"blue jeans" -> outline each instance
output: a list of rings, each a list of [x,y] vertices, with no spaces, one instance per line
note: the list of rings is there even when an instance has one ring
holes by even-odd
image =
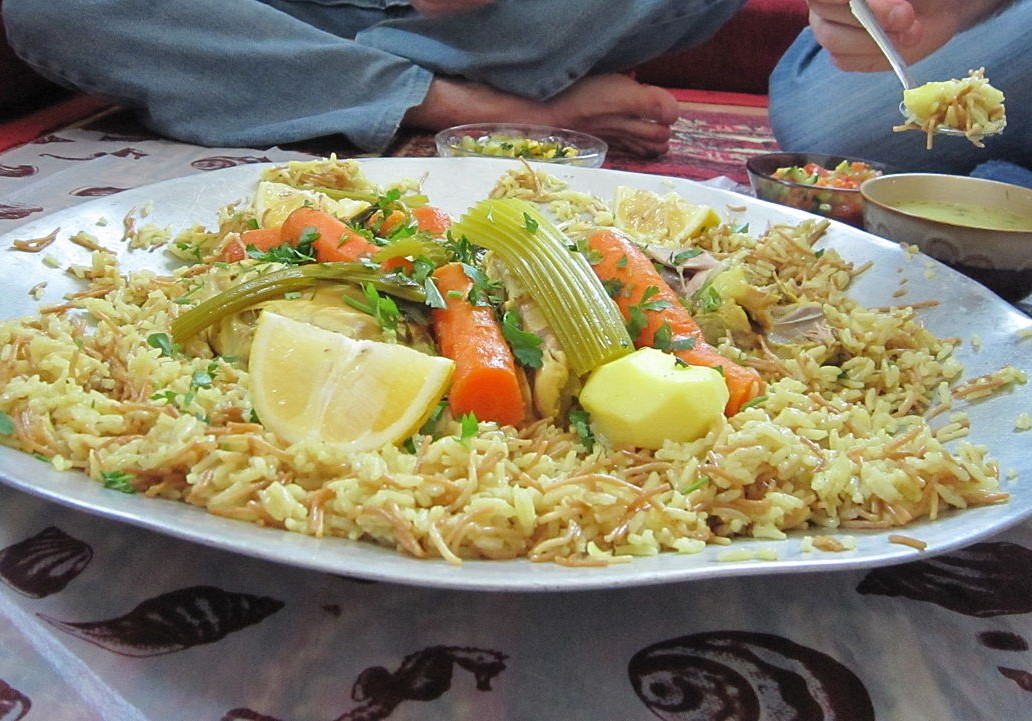
[[[807,27],[777,64],[770,81],[770,120],[777,142],[786,151],[807,151],[849,156],[888,163],[902,170],[966,174],[985,160],[1006,161],[1032,169],[1032,0],[1022,0],[1003,13],[953,38],[945,47],[911,67],[917,83],[966,77],[968,70],[983,67],[990,82],[1005,93],[1008,124],[1002,135],[985,138],[985,148],[978,148],[964,138],[937,136],[931,150],[925,150],[925,134],[915,131],[893,133],[892,128],[903,120],[898,108],[903,91],[894,73],[847,73],[834,67]]]
[[[146,125],[167,136],[206,145],[267,146],[340,133],[362,150],[381,151],[393,138],[407,109],[422,102],[434,75],[462,77],[529,98],[548,99],[589,73],[622,71],[661,53],[695,45],[709,38],[745,0],[499,0],[483,9],[439,18],[421,17],[402,0],[4,0],[3,11],[11,45],[21,57],[50,79],[137,109]]]

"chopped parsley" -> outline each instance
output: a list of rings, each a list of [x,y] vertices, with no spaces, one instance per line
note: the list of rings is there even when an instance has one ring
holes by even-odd
[[[174,357],[178,349],[178,345],[174,344],[170,335],[166,333],[152,333],[147,338],[147,344],[152,347],[159,349],[163,357]]]
[[[460,421],[460,434],[459,438],[463,441],[475,436],[479,430],[479,421],[474,413],[470,412],[461,416]]]
[[[627,309],[629,317],[626,326],[632,339],[636,339],[648,325],[647,312],[653,312],[662,310],[672,307],[672,303],[664,299],[649,300],[661,291],[655,286],[649,286],[645,290],[639,303]]]
[[[14,434],[15,430],[14,422],[6,412],[0,411],[0,435],[10,436]]]
[[[257,260],[270,263],[278,263],[286,265],[300,265],[315,262],[316,256],[313,244],[321,235],[311,227],[307,227],[302,231],[297,246],[287,243],[283,243],[263,251],[252,245],[248,245],[246,249],[248,256]]]
[[[694,482],[682,490],[682,495],[687,495],[700,488],[710,481],[710,477],[705,474],[701,474]]]
[[[674,338],[671,326],[667,323],[663,323],[655,332],[653,340],[653,346],[663,351],[671,353],[682,350],[690,350],[694,348],[696,344],[696,340],[690,337]]]
[[[589,453],[593,450],[596,441],[590,425],[590,418],[588,412],[581,410],[574,410],[569,413],[570,422],[572,430],[576,433],[580,442]]]
[[[523,215],[524,223],[524,227],[528,232],[532,234],[537,232],[539,225],[538,221],[529,215],[528,213],[524,212]]]
[[[691,248],[677,252],[672,255],[670,261],[673,266],[678,266],[683,264],[692,258],[702,254],[702,250],[698,248]]]
[[[712,312],[718,309],[723,303],[723,299],[717,289],[709,283],[699,291],[695,297],[696,302],[701,312]]]
[[[376,319],[381,328],[389,334],[394,334],[397,329],[397,325],[401,315],[397,305],[393,299],[386,295],[381,295],[371,283],[362,285],[363,299],[358,299],[346,294],[343,299],[346,303],[359,310],[366,313]]]
[[[132,483],[134,477],[122,471],[107,471],[101,473],[101,480],[104,487],[110,489],[129,494],[137,493]]]
[[[472,286],[467,297],[471,304],[477,306],[491,306],[501,301],[500,294],[501,287],[499,283],[490,280],[484,272],[470,264],[463,264],[464,273],[472,280]]]
[[[523,329],[520,317],[513,311],[508,311],[503,315],[501,329],[504,337],[508,342],[517,361],[523,365],[532,368],[538,368],[542,367],[543,355],[541,348],[541,338],[534,333]]]

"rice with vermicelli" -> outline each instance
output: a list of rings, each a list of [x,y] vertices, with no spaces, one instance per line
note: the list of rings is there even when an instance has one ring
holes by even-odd
[[[219,265],[186,265],[173,279],[149,273],[120,274],[114,254],[97,251],[91,267],[80,272],[90,286],[60,309],[0,324],[0,408],[14,423],[13,445],[48,459],[58,469],[81,469],[99,482],[128,482],[138,492],[202,506],[213,514],[301,533],[376,541],[417,557],[551,560],[562,563],[597,563],[667,551],[691,553],[738,536],[778,539],[791,529],[833,530],[896,527],[955,508],[1004,501],[996,465],[985,448],[962,441],[966,421],[945,414],[964,371],[952,355],[956,341],[940,339],[924,329],[912,307],[865,309],[846,294],[857,270],[832,251],[813,251],[824,225],[809,223],[771,228],[758,239],[725,225],[702,234],[694,243],[720,257],[735,253],[752,267],[756,283],[822,308],[821,339],[774,350],[763,345],[742,352],[726,341],[720,348],[736,360],[759,369],[769,383],[763,400],[722,421],[704,438],[655,450],[586,448],[577,433],[543,419],[519,430],[481,423],[479,433],[466,438],[456,426],[440,437],[415,436],[412,445],[356,454],[323,442],[283,443],[256,422],[249,398],[250,375],[240,362],[205,354],[167,354],[148,342],[154,333],[166,333],[206,275],[240,273]],[[577,233],[578,196],[560,185],[538,200],[563,203],[570,233]],[[191,231],[213,242],[243,221],[227,212],[218,231]],[[1006,368],[991,380],[1002,385],[1025,382],[1021,372]],[[609,210],[595,199],[588,207],[594,223]],[[498,192],[515,193],[523,186],[508,176]],[[313,184],[331,186],[332,178],[319,177]]]

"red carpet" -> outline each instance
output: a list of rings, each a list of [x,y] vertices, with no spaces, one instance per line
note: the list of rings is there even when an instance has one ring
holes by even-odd
[[[0,124],[0,152],[32,141],[53,130],[71,125],[110,105],[103,101],[87,96],[77,95],[62,100],[42,109],[24,115],[12,120]]]

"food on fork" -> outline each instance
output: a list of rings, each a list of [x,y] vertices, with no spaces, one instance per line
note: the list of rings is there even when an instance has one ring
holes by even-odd
[[[1001,132],[1006,124],[1004,94],[989,83],[984,74],[984,67],[977,70],[970,70],[967,78],[928,83],[904,91],[905,123],[895,127],[895,131],[914,129],[926,132],[928,149],[932,148],[934,135],[945,130],[961,131],[975,146],[983,147],[982,139],[986,136]]]

